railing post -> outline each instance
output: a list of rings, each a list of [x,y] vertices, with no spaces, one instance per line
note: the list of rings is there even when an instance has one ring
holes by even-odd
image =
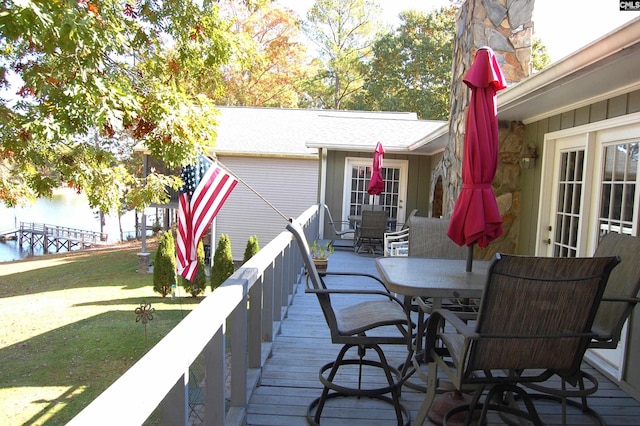
[[[291,291],[291,287],[289,284],[289,280],[290,260],[288,255],[288,251],[285,249],[282,253],[282,259],[281,266],[282,264],[281,277],[281,289],[282,287],[281,295],[282,319],[286,319],[288,316],[288,308],[290,300]]]
[[[276,319],[276,315],[274,305],[274,262],[272,262],[270,266],[266,268],[263,274],[263,298],[262,332],[266,342],[272,342],[274,337],[273,335],[274,331],[274,322]]]
[[[242,413],[246,413],[247,399],[247,311],[247,293],[245,290],[243,299],[235,308],[229,318],[231,325],[231,356],[232,360],[231,365],[231,393],[230,397],[231,403],[231,409],[235,409],[237,415],[238,409]]]
[[[253,285],[249,290],[248,331],[248,364],[249,368],[260,368],[261,364],[262,336],[261,319],[263,315],[262,296],[263,292],[264,276],[261,276]]]
[[[184,378],[189,376],[182,375],[167,394],[161,404],[162,424],[173,425],[188,425],[189,423],[188,417],[189,413],[188,407],[186,402],[187,386],[187,380]]]
[[[225,425],[226,361],[226,349],[224,328],[221,327],[214,335],[210,342],[205,346],[205,374],[204,423],[208,425],[221,426]]]
[[[275,316],[274,320],[278,322],[282,320],[282,304],[283,282],[283,266],[284,260],[281,252],[279,256],[275,258],[274,267],[274,287],[273,291],[274,311]]]

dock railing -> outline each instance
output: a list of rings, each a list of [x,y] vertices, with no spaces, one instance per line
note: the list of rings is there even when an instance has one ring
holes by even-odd
[[[252,393],[260,381],[262,367],[270,354],[273,341],[279,333],[280,323],[287,315],[287,310],[302,271],[301,255],[283,221],[283,231],[208,296],[153,348],[71,421],[70,425],[104,424],[135,425],[143,424],[159,406],[163,425],[189,425],[189,369],[200,354],[204,352],[204,424],[241,426],[246,423],[246,408]],[[312,206],[296,219],[304,228],[310,241],[318,234],[318,206]],[[230,352],[230,386],[227,394],[225,381],[227,352]]]
[[[70,251],[74,247],[84,248],[107,242],[107,234],[99,232],[61,226],[48,224],[29,222],[20,222],[19,229],[15,231],[18,233],[21,247],[27,241],[32,249],[37,245],[41,245],[46,253],[53,247],[58,251],[63,248]]]

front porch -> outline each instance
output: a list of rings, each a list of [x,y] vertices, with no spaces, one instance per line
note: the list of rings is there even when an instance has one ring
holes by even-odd
[[[272,349],[272,354],[263,367],[261,381],[249,401],[247,409],[247,425],[306,425],[306,410],[309,403],[320,395],[322,388],[318,378],[318,372],[321,366],[334,359],[339,349],[339,345],[332,345],[328,330],[315,295],[305,294],[302,282],[295,289],[286,320],[282,322],[280,335],[275,339]],[[584,369],[598,378],[599,386],[597,393],[589,398],[590,405],[604,418],[608,425],[626,425],[635,424],[640,416],[640,404],[603,375],[585,363]],[[370,400],[338,400],[329,402],[323,413],[322,425],[383,425],[396,424],[392,407]],[[373,256],[357,254],[350,250],[337,250],[330,258],[329,270],[338,271],[365,272],[377,275]],[[548,402],[537,402],[536,407],[544,420],[549,425],[561,424],[561,409],[559,405]],[[414,419],[425,394],[405,386],[401,396]],[[593,424],[590,419],[574,409],[570,409],[568,423],[573,424]],[[397,348],[388,348],[385,352],[392,361],[391,365],[399,365],[407,354]]]

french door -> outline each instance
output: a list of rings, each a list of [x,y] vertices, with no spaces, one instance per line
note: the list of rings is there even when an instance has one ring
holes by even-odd
[[[563,257],[591,256],[602,236],[610,232],[638,235],[639,195],[638,157],[640,148],[640,125],[633,124],[604,129],[600,129],[554,138],[547,135],[542,177],[542,194],[551,194],[548,198],[542,197],[539,226],[539,238],[536,253],[540,255]],[[624,333],[617,350],[589,350],[589,358],[616,377],[620,377],[624,356]]]
[[[363,206],[370,205],[380,206],[389,213],[390,217],[398,219],[399,223],[404,221],[406,212],[405,208],[408,161],[402,160],[384,159],[382,173],[385,188],[380,195],[368,195],[367,188],[372,174],[372,159],[351,157],[347,157],[345,165],[345,175],[343,201],[343,221],[349,216],[361,214]]]

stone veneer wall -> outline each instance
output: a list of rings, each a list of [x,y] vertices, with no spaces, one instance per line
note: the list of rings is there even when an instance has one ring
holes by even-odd
[[[466,115],[470,92],[462,80],[472,63],[478,48],[489,45],[494,51],[509,86],[529,76],[531,72],[532,14],[535,0],[468,0],[461,6],[457,19],[457,33],[455,37],[452,74],[451,111],[449,126],[449,142],[443,154],[443,159],[435,168],[432,182],[436,182],[441,175],[443,184],[443,217],[450,217],[462,184],[461,174]],[[497,252],[514,253],[517,249],[520,185],[520,168],[519,161],[524,144],[524,126],[520,123],[500,123],[500,149],[498,170],[493,185],[503,219],[504,235],[482,250],[476,246],[474,256],[478,258],[490,258]]]

